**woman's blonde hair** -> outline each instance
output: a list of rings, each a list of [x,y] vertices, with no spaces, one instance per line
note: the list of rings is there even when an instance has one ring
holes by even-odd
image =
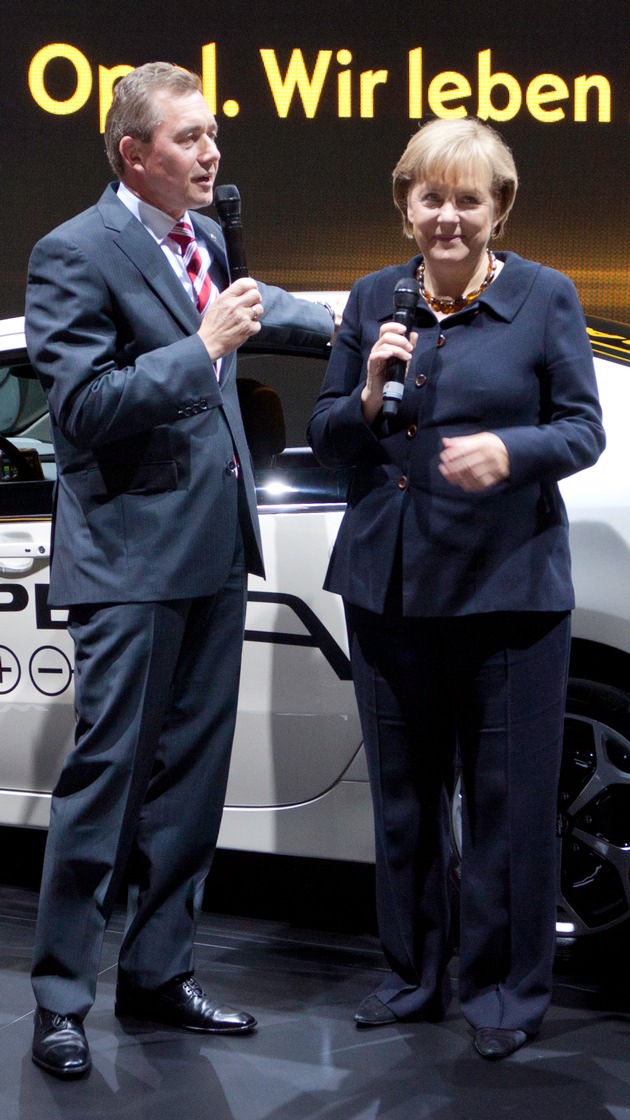
[[[416,182],[459,182],[468,176],[477,177],[480,171],[489,175],[491,193],[495,203],[495,222],[492,230],[494,238],[501,235],[514,201],[518,184],[517,172],[511,151],[503,139],[495,130],[475,118],[468,117],[460,119],[435,119],[421,127],[411,139],[393,172],[393,190],[394,202],[402,215],[405,235],[411,238],[413,234],[407,215],[407,203],[409,191]]]

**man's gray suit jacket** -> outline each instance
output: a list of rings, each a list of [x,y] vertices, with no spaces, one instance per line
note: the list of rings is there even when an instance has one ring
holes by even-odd
[[[249,571],[264,574],[252,469],[238,403],[235,352],[222,359],[219,378],[198,333],[201,317],[154,239],[119,200],[112,183],[96,205],[53,231],[36,244],[30,260],[26,315],[28,353],[48,396],[58,468],[50,597],[51,606],[112,602],[154,601],[212,595],[223,585],[232,565],[237,518],[241,523]],[[259,283],[265,312],[257,342],[301,346],[328,342],[333,326],[326,308]],[[228,274],[221,227],[204,216],[192,215],[196,236],[205,240],[219,269]],[[232,467],[237,460],[240,479]]]

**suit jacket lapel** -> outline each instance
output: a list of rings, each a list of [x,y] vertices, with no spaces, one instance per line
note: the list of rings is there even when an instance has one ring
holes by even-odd
[[[198,311],[165,258],[161,248],[142,225],[116,197],[115,188],[110,184],[97,205],[105,225],[112,230],[113,241],[141,273],[146,282],[162,301],[169,312],[187,334],[196,333],[201,321]]]
[[[228,264],[224,248],[213,228],[211,222],[199,215],[190,214],[196,238],[203,239],[211,256],[210,277],[220,292],[224,290],[229,284]],[[219,378],[219,383],[222,387],[228,380],[234,376],[235,366],[234,360],[229,354],[221,362]]]
[[[106,227],[112,230],[114,242],[140,272],[147,283],[163,302],[167,310],[187,334],[197,333],[201,322],[201,316],[172,269],[164,257],[163,251],[143,226],[117,198],[114,184],[110,184],[102,196],[97,206]],[[195,215],[192,220],[196,235],[204,239],[212,256],[211,277],[221,292],[228,285],[228,267],[224,248],[208,219]],[[220,384],[234,375],[234,362],[228,354],[221,364]]]
[[[211,223],[200,216],[190,214],[196,238],[204,241],[211,256],[210,276],[217,287],[222,292],[229,284],[229,278],[227,261],[224,249],[212,227]]]

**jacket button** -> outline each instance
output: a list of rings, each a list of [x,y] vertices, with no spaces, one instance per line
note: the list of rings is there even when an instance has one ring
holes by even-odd
[[[183,411],[184,415],[188,417],[192,415],[193,411],[191,406],[186,406]]]
[[[437,348],[440,348],[445,344],[446,340],[445,335],[441,333],[439,336],[436,344]]]
[[[408,485],[408,480],[406,476],[402,475],[398,481],[398,488],[402,490],[406,489]]]
[[[427,377],[423,374],[420,374],[415,377],[415,383],[416,387],[421,387],[425,385],[427,381]]]
[[[406,437],[411,440],[416,434],[417,432],[417,424],[412,424],[407,428]]]
[[[226,465],[226,474],[230,475],[235,474],[237,470],[237,466],[235,461],[232,458]]]

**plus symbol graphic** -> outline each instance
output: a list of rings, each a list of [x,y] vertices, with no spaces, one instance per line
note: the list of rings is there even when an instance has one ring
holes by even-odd
[[[3,665],[2,658],[0,654],[0,687],[4,682],[4,675],[5,673],[9,674],[15,671],[12,667]]]

